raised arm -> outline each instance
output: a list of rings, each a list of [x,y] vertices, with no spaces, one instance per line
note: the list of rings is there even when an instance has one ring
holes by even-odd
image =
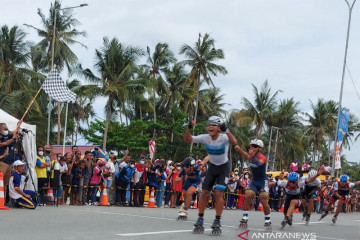
[[[246,159],[250,158],[249,157],[249,154],[247,152],[240,148],[240,146],[236,145],[235,148],[235,150],[239,152],[241,155],[242,153],[242,156]]]
[[[188,143],[192,143],[192,136],[190,132],[193,127],[194,123],[195,123],[194,121],[190,121],[188,125],[188,127],[185,132],[184,138],[184,142]]]

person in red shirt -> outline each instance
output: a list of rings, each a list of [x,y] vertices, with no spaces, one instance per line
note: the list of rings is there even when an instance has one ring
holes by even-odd
[[[140,162],[135,164],[136,171],[134,175],[134,179],[133,184],[135,184],[134,188],[133,199],[134,207],[142,207],[144,203],[145,191],[146,187],[147,175],[147,166],[145,163],[145,158],[141,156]]]
[[[289,172],[294,172],[298,171],[299,165],[299,164],[297,159],[293,159],[295,160],[290,164],[289,168]]]
[[[178,175],[181,171],[181,163],[177,163],[176,166],[176,168],[174,168],[171,174],[170,180],[171,182],[171,189],[172,195],[170,201],[171,208],[176,208],[176,202],[177,198],[182,191],[182,188],[183,180],[176,182],[175,181]]]

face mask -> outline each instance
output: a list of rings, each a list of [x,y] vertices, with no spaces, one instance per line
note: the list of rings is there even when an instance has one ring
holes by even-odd
[[[248,177],[249,176],[245,175],[245,178],[248,179]]]
[[[238,172],[235,172],[235,175],[238,175]]]
[[[109,160],[109,156],[105,156],[105,159],[108,160]]]
[[[46,153],[49,154],[50,154],[51,151],[50,150],[46,150]]]
[[[8,135],[8,131],[6,130],[4,131],[3,132],[4,137],[5,136]]]
[[[175,169],[180,170],[181,170],[181,167],[178,167]]]
[[[44,153],[43,151],[39,151],[38,153],[41,157]]]
[[[130,166],[131,168],[135,168],[133,167],[136,165],[132,164]]]
[[[140,161],[141,165],[145,164],[145,161]]]
[[[56,158],[59,160],[62,158],[60,157]]]

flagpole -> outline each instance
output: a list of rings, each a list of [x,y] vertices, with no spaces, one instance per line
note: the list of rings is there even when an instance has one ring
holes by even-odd
[[[349,40],[350,28],[352,14],[352,10],[356,1],[357,0],[354,0],[351,6],[350,5],[348,1],[349,0],[345,0],[346,4],[347,3],[349,11],[348,23],[347,34],[345,50],[345,53],[343,65],[342,77],[340,93],[338,110],[337,121],[335,132],[334,151],[334,156],[332,164],[332,168],[331,175],[333,178],[335,174],[335,160],[336,156],[335,151],[336,153],[337,137],[340,120],[340,116],[342,105],[342,100],[343,90],[345,71],[347,57],[348,45]]]
[[[65,148],[66,136],[67,123],[68,109],[68,102],[66,102],[66,112],[65,119],[64,134],[63,145],[62,154],[64,157],[65,152]]]

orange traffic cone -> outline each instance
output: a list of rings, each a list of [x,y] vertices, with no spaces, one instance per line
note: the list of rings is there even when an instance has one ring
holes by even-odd
[[[48,198],[53,197],[54,197],[53,194],[53,190],[52,189],[48,189],[47,193],[47,197],[50,197]]]
[[[262,203],[260,202],[258,208],[260,209],[258,210],[264,211]]]
[[[194,203],[194,208],[198,209],[198,204],[197,195]]]
[[[154,187],[152,187],[152,188],[149,201],[147,207],[148,208],[156,208],[155,204],[154,195]]]
[[[0,171],[0,210],[8,210],[10,209],[5,207],[4,191],[3,175],[2,171],[1,173]]]
[[[107,187],[105,183],[104,185],[103,192],[101,200],[101,206],[107,206],[109,205],[108,202]]]
[[[282,212],[284,211],[284,203],[283,203],[279,211]]]

